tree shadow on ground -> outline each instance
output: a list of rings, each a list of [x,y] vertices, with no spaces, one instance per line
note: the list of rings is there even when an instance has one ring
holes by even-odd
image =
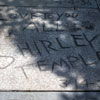
[[[87,93],[83,92],[72,93],[74,92],[70,93],[61,93],[61,97],[60,95],[61,99],[62,100],[99,100],[100,96],[99,98],[99,93],[93,92],[85,92]]]
[[[25,55],[31,56],[32,60],[27,64],[23,63],[24,64],[19,67],[23,68],[26,66],[30,67],[30,65],[35,65],[42,71],[49,71],[53,72],[56,76],[66,78],[61,86],[64,88],[69,84],[73,86],[73,85],[77,84],[79,88],[84,88],[82,87],[87,88],[87,79],[90,83],[96,82],[96,84],[97,85],[93,84],[89,87],[91,88],[95,88],[100,87],[97,84],[99,79],[100,71],[99,62],[100,64],[99,59],[97,55],[99,48],[98,44],[99,38],[99,33],[100,15],[98,14],[98,10],[94,9],[90,10],[91,9],[81,9],[75,8],[75,4],[74,6],[72,1],[70,4],[69,0],[68,8],[58,8],[58,6],[61,6],[59,1],[54,2],[52,7],[50,7],[52,4],[48,7],[47,8],[43,6],[44,4],[48,6],[49,5],[47,0],[46,1],[42,1],[40,2],[36,1],[37,5],[36,4],[32,4],[32,0],[22,1],[23,0],[17,1],[11,1],[13,0],[7,1],[6,0],[1,2],[4,5],[9,4],[11,5],[18,4],[17,7],[11,6],[6,7],[6,6],[1,7],[1,14],[3,15],[1,25],[1,29],[6,29],[6,38],[12,42],[15,47],[20,51],[18,52],[14,52],[24,56],[22,57],[26,57]],[[20,7],[20,4],[24,6],[29,5],[26,7]],[[38,7],[39,8],[35,8],[31,6],[34,5]],[[87,5],[91,5],[91,3],[86,3]],[[64,2],[61,7],[65,6]],[[86,4],[84,2],[80,4]],[[56,6],[57,6],[57,8],[53,8]],[[85,87],[84,86],[85,83]]]

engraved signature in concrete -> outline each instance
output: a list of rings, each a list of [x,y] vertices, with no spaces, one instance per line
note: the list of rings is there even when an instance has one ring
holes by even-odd
[[[0,55],[0,64],[2,62],[3,63],[3,67],[2,65],[0,65],[0,69],[5,69],[14,63],[15,59],[14,57],[10,56],[4,56]],[[4,64],[5,62],[3,60],[5,59],[10,59],[12,60],[7,63],[9,64]]]

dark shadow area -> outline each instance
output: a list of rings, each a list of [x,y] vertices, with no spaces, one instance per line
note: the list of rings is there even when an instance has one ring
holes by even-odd
[[[60,97],[61,97],[61,100],[99,100],[100,99],[99,95],[100,93],[94,92],[85,92],[87,93],[83,92],[72,93],[74,92],[70,93],[62,93]]]

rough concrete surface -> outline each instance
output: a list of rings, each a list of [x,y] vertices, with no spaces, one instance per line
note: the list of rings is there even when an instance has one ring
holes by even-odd
[[[100,1],[98,0],[0,0],[0,90],[100,90]],[[0,99],[3,100],[5,99]]]
[[[94,92],[89,93],[88,91],[87,93],[81,92],[83,93],[77,92],[78,93],[70,92],[72,93],[66,92],[50,92],[52,93],[48,92],[43,92],[45,93],[41,92],[43,93],[39,92],[38,93],[36,92],[26,93],[20,92],[16,93],[18,92],[12,92],[8,93],[10,92],[4,94],[3,92],[1,93],[0,94],[0,100],[100,100],[100,93]]]

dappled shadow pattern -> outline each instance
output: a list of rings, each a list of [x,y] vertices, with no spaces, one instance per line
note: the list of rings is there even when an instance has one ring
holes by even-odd
[[[81,3],[77,5],[83,4],[81,5],[87,5],[91,7],[92,5],[93,4],[94,9],[80,9],[76,6],[74,5],[78,3],[72,2],[70,6],[71,8],[58,8],[58,6],[62,6],[62,7],[65,6],[64,3],[62,5],[58,2],[54,3],[52,7],[42,8],[43,4],[48,6],[47,0],[43,2],[42,0],[41,0],[40,4],[37,2],[35,2],[39,8],[27,7],[20,7],[20,5],[32,5],[30,0],[27,2],[22,1],[14,3],[16,4],[18,3],[17,7],[1,7],[1,26],[0,26],[2,30],[6,28],[6,32],[5,37],[7,41],[9,41],[17,48],[18,52],[14,52],[19,54],[24,57],[23,58],[27,57],[27,55],[32,58],[30,62],[26,63],[22,58],[23,65],[17,66],[15,67],[23,68],[26,66],[30,67],[31,66],[39,68],[40,71],[50,71],[59,77],[65,78],[62,82],[61,87],[65,88],[68,86],[72,86],[73,88],[80,89],[99,89],[100,87],[100,76],[99,78],[100,72],[100,60],[100,49],[99,45],[100,41],[100,28],[99,30],[100,22],[100,15],[98,10],[97,10],[95,5],[91,2],[91,3],[80,0],[82,2]],[[13,1],[9,2],[5,1],[7,2],[2,1],[4,5],[5,4],[13,4]],[[28,77],[26,72],[25,74],[24,72],[26,78]],[[67,2],[68,6],[69,7],[70,2]],[[57,6],[57,8],[55,7],[53,6]]]
[[[71,93],[61,93],[60,98],[61,96],[61,100],[99,100],[100,99],[99,94],[100,93],[92,92],[85,92],[87,93],[83,92],[79,92],[75,93],[73,92]]]

